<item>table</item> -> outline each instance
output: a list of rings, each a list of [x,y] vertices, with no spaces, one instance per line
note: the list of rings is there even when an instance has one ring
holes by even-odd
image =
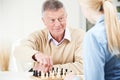
[[[41,79],[37,77],[32,76],[33,74],[33,72],[11,72],[7,71],[5,72],[0,72],[0,80],[64,80],[62,79]],[[77,80],[79,79],[74,79]],[[82,78],[81,80],[83,80]]]
[[[36,80],[31,78],[32,77],[32,73],[28,72],[0,72],[0,80]]]

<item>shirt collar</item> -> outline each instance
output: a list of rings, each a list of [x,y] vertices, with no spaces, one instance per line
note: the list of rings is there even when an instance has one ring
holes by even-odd
[[[68,28],[65,29],[65,34],[63,39],[58,43],[51,35],[48,31],[48,41],[52,41],[55,45],[58,45],[62,43],[65,39],[69,41],[71,41],[71,39],[70,32]]]
[[[97,21],[97,23],[100,23],[104,21],[104,15],[101,15]]]
[[[104,15],[101,15],[97,21],[97,23],[100,23],[104,21]],[[116,14],[118,15],[118,19],[120,19],[120,13]]]

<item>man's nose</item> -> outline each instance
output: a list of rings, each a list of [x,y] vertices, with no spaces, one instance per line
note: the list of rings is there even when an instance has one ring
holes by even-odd
[[[55,26],[60,26],[61,23],[60,22],[57,18],[55,21]]]

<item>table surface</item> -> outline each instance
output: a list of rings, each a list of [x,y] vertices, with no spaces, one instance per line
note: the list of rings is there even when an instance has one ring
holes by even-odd
[[[0,80],[64,80],[62,79],[55,79],[57,78],[53,79],[49,78],[45,78],[41,79],[40,77],[35,77],[33,76],[33,72],[0,72]]]
[[[35,77],[33,76],[33,72],[11,72],[7,71],[5,72],[0,72],[0,80],[64,80],[62,79],[41,79],[37,77]],[[82,75],[81,74],[81,76],[82,76]],[[82,78],[82,80],[83,80],[83,79]]]
[[[34,73],[26,72],[0,72],[0,80],[35,80],[35,79],[31,77],[33,77],[32,74]]]

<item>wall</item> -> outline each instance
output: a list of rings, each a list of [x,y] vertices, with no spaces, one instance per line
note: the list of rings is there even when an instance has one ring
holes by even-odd
[[[44,25],[42,21],[41,20],[41,7],[42,3],[46,0],[0,0],[1,2],[1,9],[2,19],[1,17],[2,21],[2,26],[0,26],[0,35],[1,33],[0,38],[2,41],[9,40],[13,42],[18,39],[25,36],[31,32],[33,32],[35,30],[43,28]],[[81,26],[83,24],[85,26],[83,22],[81,21],[83,21],[81,15],[79,5],[77,1],[78,0],[61,0],[65,5],[66,9],[68,13],[68,24],[75,27],[80,27],[85,28]]]

